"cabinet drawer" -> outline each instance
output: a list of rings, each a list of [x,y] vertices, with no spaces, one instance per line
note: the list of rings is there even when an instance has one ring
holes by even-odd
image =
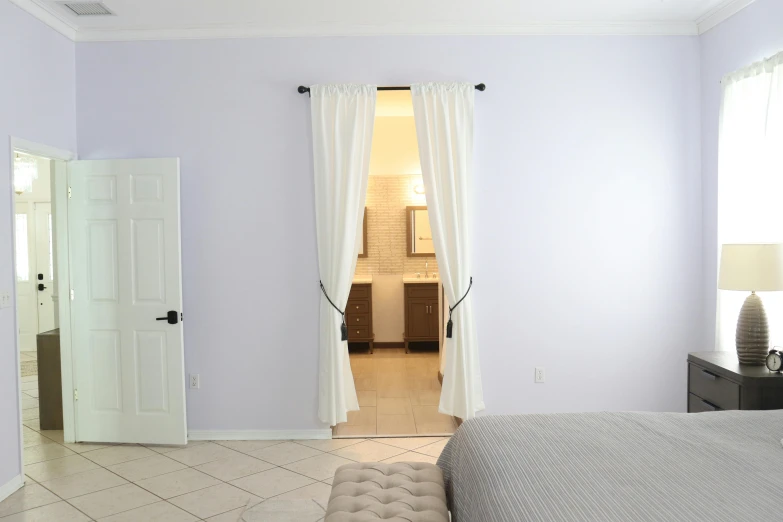
[[[365,298],[369,298],[370,294],[370,284],[353,284],[349,296],[349,300]]]
[[[697,396],[689,392],[688,397],[688,413],[694,413],[712,411],[719,411],[722,409],[709,402],[704,400]]]
[[[364,326],[369,325],[369,314],[362,314],[346,313],[346,323],[349,329],[354,326]]]
[[[696,365],[689,364],[689,392],[722,409],[729,410],[735,410],[740,408],[740,388],[738,384],[728,380]]]
[[[360,326],[358,327],[348,324],[348,335],[349,341],[355,339],[365,339],[370,337],[369,330],[369,326]]]
[[[348,301],[346,308],[346,314],[365,314],[369,313],[370,308],[370,304],[368,300],[358,300],[352,299]]]
[[[405,285],[406,292],[406,296],[413,298],[438,298],[438,284],[436,283],[431,284],[427,283],[414,283]]]

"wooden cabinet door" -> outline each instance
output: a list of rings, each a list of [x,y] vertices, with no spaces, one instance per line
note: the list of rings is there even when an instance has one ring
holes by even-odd
[[[429,334],[431,338],[438,339],[439,337],[439,314],[438,299],[432,299],[429,303]]]
[[[409,298],[407,301],[407,329],[406,336],[409,338],[426,338],[430,336],[431,322],[431,314],[429,314],[429,308],[431,304],[431,299]]]

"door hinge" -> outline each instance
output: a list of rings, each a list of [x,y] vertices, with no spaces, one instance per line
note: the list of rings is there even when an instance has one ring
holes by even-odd
[[[72,190],[70,186],[68,188],[68,198],[71,199],[72,195]]]
[[[70,300],[73,301],[75,297],[75,294],[73,289],[71,289],[70,292]]]
[[[77,401],[78,401],[78,389],[74,389],[74,400]]]

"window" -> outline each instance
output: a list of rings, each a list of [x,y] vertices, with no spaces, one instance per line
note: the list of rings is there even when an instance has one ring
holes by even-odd
[[[26,214],[16,214],[15,226],[16,240],[16,261],[17,279],[20,281],[29,281],[30,277],[30,273],[28,231],[28,220]]]
[[[50,212],[48,215],[48,239],[49,261],[49,271],[50,275],[49,280],[54,281],[53,256],[53,234],[52,219],[52,215]]]

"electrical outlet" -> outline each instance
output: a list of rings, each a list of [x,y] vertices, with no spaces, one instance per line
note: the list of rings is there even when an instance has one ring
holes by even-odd
[[[536,367],[535,369],[534,380],[535,383],[544,383],[545,381],[545,369],[542,367]]]
[[[10,308],[11,304],[11,297],[10,293],[6,292],[3,292],[0,296],[0,309]]]
[[[200,387],[200,375],[198,374],[191,374],[190,377],[190,388],[193,389],[199,389]]]

